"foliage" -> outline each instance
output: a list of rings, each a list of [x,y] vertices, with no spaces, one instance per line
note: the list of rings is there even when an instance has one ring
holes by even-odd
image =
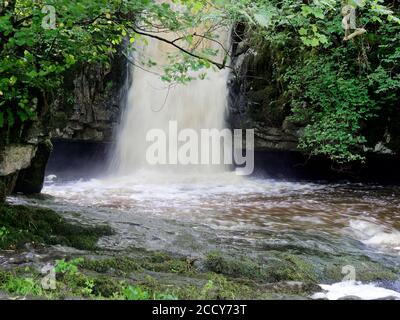
[[[359,149],[366,141],[364,137],[359,134],[361,123],[373,115],[376,110],[375,103],[369,96],[368,88],[362,77],[356,77],[347,71],[348,66],[344,64],[339,65],[335,62],[330,63],[322,59],[318,59],[309,62],[297,69],[293,68],[292,74],[288,73],[291,82],[289,88],[293,91],[292,110],[294,114],[291,118],[293,121],[307,124],[303,137],[300,143],[300,147],[315,155],[325,155],[338,162],[354,161],[362,159],[359,153]]]
[[[182,33],[202,22],[203,16],[198,14],[206,2],[189,0],[175,1],[186,5],[185,10],[173,10],[171,4],[145,0],[79,0],[75,1],[61,0],[36,1],[28,0],[11,0],[0,2],[0,33],[0,128],[5,125],[12,127],[16,121],[22,123],[36,118],[41,112],[45,112],[54,97],[54,93],[61,87],[67,71],[73,67],[85,64],[99,63],[107,65],[112,57],[123,43],[123,38],[129,38],[128,48],[136,41],[146,41],[143,30],[151,32],[155,27],[155,20],[160,24],[157,28]],[[206,54],[202,53],[200,59],[191,56],[190,65],[195,68],[209,66]],[[190,56],[186,54],[184,58],[187,63]],[[169,74],[175,73],[169,68]],[[175,68],[182,68],[176,63]]]
[[[140,287],[127,286],[123,291],[124,296],[126,300],[148,300],[149,298],[149,294],[147,291],[143,291]]]
[[[42,288],[37,284],[33,278],[26,278],[16,277],[14,278],[10,278],[10,280],[4,285],[4,289],[7,291],[16,295],[23,295],[21,296],[33,295],[35,296],[40,295],[43,293]]]
[[[8,130],[16,124],[20,126],[49,112],[49,106],[62,85],[68,71],[86,64],[109,64],[111,59],[121,47],[127,57],[135,42],[147,43],[151,37],[180,49],[176,54],[169,54],[162,78],[165,82],[185,84],[197,77],[204,80],[205,72],[201,69],[226,67],[229,58],[225,52],[223,61],[217,61],[218,51],[203,49],[200,43],[205,40],[218,42],[217,29],[245,22],[250,32],[247,36],[257,39],[258,45],[271,47],[283,53],[283,61],[295,52],[300,60],[292,61],[296,68],[276,74],[279,83],[285,78],[285,85],[294,98],[292,108],[294,119],[306,122],[307,128],[299,146],[309,153],[325,155],[336,161],[343,162],[361,159],[366,140],[361,133],[363,122],[384,107],[392,108],[396,103],[400,82],[398,70],[400,53],[398,44],[400,23],[397,3],[389,0],[316,0],[310,1],[288,0],[217,0],[212,2],[205,0],[175,0],[167,3],[151,0],[9,0],[0,2],[0,127]],[[366,29],[368,33],[345,42],[341,11],[342,5],[347,3],[357,9],[357,25]],[[320,83],[315,75],[311,74],[312,68],[318,66],[327,72]],[[143,64],[151,68],[156,62],[147,61]],[[304,73],[308,78],[299,81]],[[308,108],[305,115],[302,105]]]
[[[69,274],[73,275],[77,273],[78,271],[78,265],[83,262],[84,259],[82,258],[77,258],[67,262],[64,259],[60,260],[56,260],[55,271],[57,273],[65,274]]]
[[[384,126],[391,114],[395,114],[398,107],[399,85],[399,46],[400,34],[399,5],[393,1],[373,0],[347,2],[357,9],[356,25],[366,29],[368,33],[356,37],[349,41],[344,40],[344,31],[342,24],[341,6],[346,2],[331,0],[302,2],[304,1],[257,1],[246,10],[250,17],[243,18],[254,25],[244,36],[253,40],[252,45],[257,51],[268,50],[274,54],[270,63],[273,70],[271,81],[277,83],[286,96],[291,113],[290,121],[306,128],[299,144],[299,148],[312,155],[323,155],[339,163],[364,160],[365,150],[371,149],[377,141],[367,139],[368,128],[373,119],[387,117],[380,125]]]
[[[0,227],[0,242],[4,242],[9,234],[10,233],[8,229],[4,226]]]

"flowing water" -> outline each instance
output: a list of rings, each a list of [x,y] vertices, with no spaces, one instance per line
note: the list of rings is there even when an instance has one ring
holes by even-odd
[[[311,260],[320,271],[334,265],[338,268],[360,261],[376,262],[399,271],[400,264],[400,188],[352,184],[329,185],[300,182],[275,181],[264,177],[240,177],[222,167],[206,167],[186,169],[182,167],[152,167],[147,165],[144,157],[147,146],[145,139],[147,130],[157,128],[166,130],[169,120],[177,120],[180,128],[190,128],[197,130],[204,128],[224,129],[227,101],[227,84],[228,70],[209,72],[207,81],[196,80],[185,86],[179,85],[167,88],[157,74],[165,63],[165,52],[171,52],[167,45],[150,39],[148,46],[137,45],[134,58],[137,63],[146,57],[156,61],[158,66],[152,66],[152,72],[147,72],[138,67],[133,68],[133,84],[128,93],[127,106],[119,133],[117,149],[112,164],[112,174],[98,179],[59,182],[55,176],[48,177],[43,192],[54,197],[46,200],[36,200],[18,197],[9,201],[34,203],[58,210],[74,219],[109,223],[116,231],[116,235],[100,239],[100,246],[114,250],[123,249],[131,246],[168,251],[193,256],[200,256],[215,250],[234,256],[243,254],[261,260],[272,250],[297,253]],[[392,296],[400,298],[400,282],[393,280],[389,282],[371,283],[342,282],[325,284],[323,288],[327,290],[326,297],[336,299],[344,295],[357,295],[365,299]],[[220,41],[228,47],[229,31],[220,31]],[[357,270],[358,264],[354,269],[356,281],[365,270]],[[78,217],[70,212],[81,213]]]
[[[111,169],[113,174],[130,174],[149,166],[145,155],[151,143],[145,141],[149,132],[155,129],[163,132],[169,137],[170,121],[176,122],[177,132],[188,129],[199,135],[202,129],[214,129],[221,130],[226,128],[226,119],[228,93],[227,82],[230,69],[216,70],[212,67],[208,72],[205,80],[199,79],[202,71],[191,71],[187,74],[194,79],[185,85],[174,83],[170,84],[161,79],[164,69],[169,64],[168,56],[177,54],[178,50],[167,43],[155,39],[147,38],[145,42],[138,42],[130,60],[136,64],[132,68],[132,86],[128,92],[126,109],[122,119],[122,124],[118,135],[116,151],[113,158]],[[193,44],[189,46],[181,41],[175,42],[180,46],[188,48],[195,47],[201,52],[201,48],[219,52],[211,59],[222,64],[229,47],[229,39],[230,31],[225,28],[221,28],[216,32],[218,36],[215,41],[201,38],[194,37]],[[224,166],[178,166],[174,165],[167,169],[173,172],[181,171],[189,172],[219,172],[224,170]],[[186,140],[178,142],[179,136],[166,140],[166,154],[170,154],[174,148],[181,147]],[[157,33],[157,36],[174,41],[182,36],[174,33]],[[164,172],[167,168],[163,166],[157,170]],[[202,30],[194,30],[198,34],[202,34]],[[196,145],[191,147],[198,149]],[[152,169],[158,169],[153,165]]]
[[[131,246],[155,250],[163,250],[188,256],[201,257],[211,251],[218,251],[231,256],[245,255],[261,262],[271,251],[294,252],[311,261],[318,271],[336,267],[340,273],[345,266],[354,265],[355,280],[361,279],[372,268],[369,264],[364,268],[365,263],[375,262],[398,271],[400,266],[400,188],[355,184],[326,185],[301,182],[288,182],[257,178],[240,177],[232,173],[190,176],[184,174],[150,173],[146,170],[132,176],[65,182],[47,181],[43,192],[55,197],[47,200],[11,199],[17,202],[26,201],[55,209],[78,220],[110,224],[118,233],[100,240],[100,246],[114,250],[124,250]],[[391,296],[400,298],[400,282],[396,280],[375,282],[365,281],[361,283],[332,281],[328,279],[322,287],[329,292],[321,295],[331,299],[352,295],[367,299]],[[78,218],[70,212],[81,213]]]

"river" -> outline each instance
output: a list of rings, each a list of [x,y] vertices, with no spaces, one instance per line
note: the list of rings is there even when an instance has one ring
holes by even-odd
[[[143,171],[131,176],[58,182],[55,176],[48,177],[43,192],[53,197],[40,200],[18,196],[10,201],[40,205],[54,209],[77,220],[110,224],[117,233],[100,240],[100,247],[116,250],[123,250],[132,246],[155,250],[160,250],[197,257],[212,251],[219,251],[230,256],[246,256],[261,262],[272,251],[293,252],[311,261],[326,286],[332,299],[351,294],[365,298],[388,296],[400,296],[400,280],[388,280],[378,275],[374,281],[369,281],[370,276],[379,271],[378,264],[398,272],[400,265],[400,187],[358,184],[324,184],[277,181],[264,178],[241,177],[229,172],[219,174],[194,176]],[[331,277],[335,270],[343,279]]]

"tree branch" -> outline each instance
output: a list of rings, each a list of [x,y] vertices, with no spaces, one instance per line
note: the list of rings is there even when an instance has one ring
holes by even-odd
[[[172,41],[150,33],[143,32],[135,28],[131,28],[135,33],[155,39],[161,41],[170,45],[187,54],[195,58],[199,59],[204,60],[214,65],[219,69],[221,70],[227,67],[230,68],[232,67],[226,65],[226,58],[223,63],[220,63],[210,59],[206,57],[203,57],[188,50],[180,46],[175,43],[176,41],[174,40]]]

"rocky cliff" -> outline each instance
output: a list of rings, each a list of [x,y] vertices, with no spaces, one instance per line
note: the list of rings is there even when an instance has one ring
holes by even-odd
[[[126,60],[122,55],[118,55],[107,66],[91,65],[81,66],[72,71],[70,75],[65,82],[65,92],[57,97],[54,103],[51,125],[51,134],[53,139],[80,140],[86,141],[109,142],[113,140],[114,134],[114,130],[119,122],[127,83],[127,69]]]
[[[293,54],[284,53],[281,47],[276,48],[267,42],[257,38],[248,27],[240,24],[233,31],[233,47],[232,56],[233,72],[229,83],[230,87],[230,123],[233,128],[248,128],[255,129],[256,141],[255,139],[256,149],[266,151],[298,151],[298,143],[303,134],[307,123],[299,124],[289,120],[292,113],[291,99],[284,76],[289,67],[298,63],[296,55],[296,46],[289,48],[289,52],[293,51]],[[370,154],[379,155],[400,155],[400,133],[398,123],[400,119],[398,111],[390,108],[383,108],[366,122],[361,124],[361,130],[368,142],[364,151]]]
[[[293,125],[287,118],[290,114],[290,107],[288,98],[276,75],[279,71],[276,54],[268,46],[264,46],[255,48],[244,25],[238,25],[233,34],[233,46],[232,57],[233,71],[229,82],[230,90],[230,123],[233,128],[242,128],[255,129],[255,142],[257,150],[277,150],[296,151],[299,138],[304,128]]]
[[[93,65],[79,65],[65,77],[64,90],[53,94],[51,105],[42,102],[39,116],[36,120],[23,123],[14,123],[12,127],[5,125],[0,131],[0,201],[13,192],[20,192],[28,194],[41,192],[43,185],[45,171],[52,148],[52,143],[58,139],[62,139],[66,141],[84,141],[104,143],[112,142],[114,131],[119,121],[122,108],[125,86],[127,79],[126,59],[121,55],[117,55],[112,59],[111,63],[105,66]]]

